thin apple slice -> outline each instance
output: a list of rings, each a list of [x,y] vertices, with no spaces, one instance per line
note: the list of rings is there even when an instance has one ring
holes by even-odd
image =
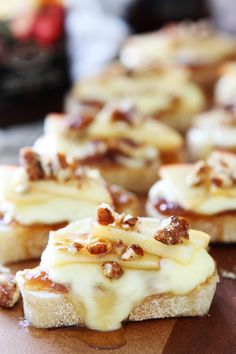
[[[108,254],[100,257],[96,256],[85,256],[79,252],[75,254],[71,254],[66,250],[57,250],[51,258],[50,265],[54,267],[58,267],[63,266],[67,264],[74,263],[102,264],[106,262],[118,262],[122,268],[134,269],[147,270],[158,270],[160,261],[159,257],[153,255],[145,254],[140,258],[135,260],[123,261],[120,259],[118,255],[114,254]]]
[[[114,242],[120,239],[127,245],[134,244],[138,244],[146,253],[156,255],[163,258],[170,258],[176,261],[184,264],[188,264],[192,258],[195,250],[195,246],[186,241],[182,244],[176,245],[167,245],[155,240],[153,236],[147,233],[141,233],[116,227],[112,225],[103,226],[96,222],[93,223],[92,232],[93,236],[96,237],[101,238],[101,237]]]

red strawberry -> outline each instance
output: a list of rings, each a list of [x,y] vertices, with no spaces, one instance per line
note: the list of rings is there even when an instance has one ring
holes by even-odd
[[[49,6],[45,7],[36,15],[34,24],[34,28],[33,33],[36,40],[40,45],[44,46],[48,46],[56,41],[60,38],[63,29],[64,11],[62,7],[58,5],[53,6]]]

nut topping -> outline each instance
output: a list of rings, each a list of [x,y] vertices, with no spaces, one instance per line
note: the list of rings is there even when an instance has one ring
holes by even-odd
[[[83,245],[77,241],[74,241],[67,249],[70,253],[74,254],[81,250],[83,247]]]
[[[193,168],[190,174],[187,176],[186,181],[189,186],[194,187],[198,186],[205,182],[207,179],[211,170],[211,169],[207,164],[205,161],[198,161],[193,167]]]
[[[1,307],[10,308],[14,306],[14,304],[18,301],[20,294],[15,280],[15,276],[12,275],[7,268],[1,267],[0,270],[0,305]]]
[[[90,243],[87,247],[88,252],[92,255],[96,255],[98,256],[106,254],[110,252],[112,248],[112,244],[108,240],[102,239],[101,239],[93,241],[91,244]]]
[[[136,259],[142,257],[144,254],[143,250],[140,246],[136,244],[131,244],[133,245],[128,246],[127,250],[122,254],[121,259],[121,260],[126,261],[128,261]]]
[[[103,272],[106,277],[110,279],[118,279],[122,276],[123,272],[121,268],[118,263],[114,262],[107,262],[102,265]]]
[[[97,214],[97,220],[99,224],[103,225],[107,225],[111,224],[115,221],[114,212],[112,208],[107,204],[103,203],[98,207]]]
[[[231,176],[225,172],[223,170],[216,175],[211,178],[211,180],[212,184],[220,188],[227,188],[232,187],[234,182]]]
[[[26,147],[21,150],[20,155],[20,162],[22,166],[26,168],[26,171],[31,181],[34,181],[45,178],[45,173],[42,166],[40,159],[40,155],[31,149],[31,148]]]
[[[137,217],[130,217],[124,221],[124,225],[125,224],[132,228],[133,227],[135,227],[139,221],[139,218]]]
[[[111,114],[111,120],[114,122],[121,121],[126,123],[130,125],[134,124],[133,123],[132,116],[132,112],[130,111],[124,111],[118,108],[116,109],[114,109]]]
[[[22,149],[20,155],[20,161],[26,172],[28,180],[33,181],[44,179],[52,179],[61,182],[67,181],[71,179],[75,179],[79,181],[78,187],[80,187],[81,182],[82,178],[100,178],[100,175],[94,170],[89,169],[84,166],[80,166],[79,161],[75,159],[69,163],[66,158],[66,155],[62,153],[57,153],[51,156],[43,156],[39,154],[32,149],[27,147]],[[19,185],[21,186],[16,185],[17,191],[21,188],[21,189],[25,186]],[[18,192],[24,193],[24,188],[22,192],[21,190]]]
[[[21,150],[20,155],[20,163],[25,169],[28,175],[29,180],[35,181],[46,178],[50,178],[54,179],[55,178],[59,180],[62,179],[68,179],[69,174],[73,172],[72,166],[67,163],[65,155],[61,153],[57,153],[54,157],[49,159],[49,157],[40,155],[31,148],[27,147]],[[71,172],[69,169],[71,167]]]
[[[156,240],[161,242],[167,245],[174,245],[179,244],[183,242],[183,239],[189,239],[189,224],[187,220],[185,218],[176,216],[171,216],[171,217],[163,221],[164,226],[162,229],[158,230],[154,237]]]
[[[67,127],[70,129],[78,131],[82,131],[86,129],[93,121],[94,119],[92,116],[79,114],[77,115],[69,116],[67,119]]]
[[[213,152],[210,156],[206,162],[202,161],[198,161],[193,167],[190,173],[186,179],[186,183],[191,187],[195,187],[199,186],[204,185],[208,187],[213,186],[220,188],[231,188],[236,182],[236,155],[228,153],[220,152]]]
[[[113,224],[122,228],[126,229],[135,228],[138,226],[139,222],[139,218],[137,217],[133,217],[129,215],[125,215],[124,213],[120,214],[116,213],[111,206],[105,203],[102,203],[98,208],[97,215],[97,219],[99,224],[106,226],[106,225]]]
[[[65,169],[69,167],[69,165],[66,159],[66,158],[65,154],[58,152],[57,155],[58,162],[60,167],[63,169]]]
[[[125,246],[122,240],[118,240],[117,242],[113,242],[113,249],[115,253],[115,254],[120,255],[124,252],[125,248]]]

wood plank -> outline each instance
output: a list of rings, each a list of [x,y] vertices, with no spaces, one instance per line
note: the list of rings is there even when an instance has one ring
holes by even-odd
[[[50,353],[54,354],[95,353],[109,353],[106,349],[97,350],[91,347],[91,343],[100,348],[109,347],[109,341],[115,343],[114,346],[120,347],[111,352],[123,354],[163,353],[167,354],[200,353],[215,354],[219,353],[230,354],[236,352],[236,281],[222,278],[209,315],[202,318],[192,318],[157,320],[146,321],[138,323],[128,323],[120,333],[102,333],[98,334],[91,331],[77,328],[42,330],[35,329],[27,326],[24,328],[22,305],[20,302],[13,310],[0,309],[0,352],[6,354],[43,354]],[[236,267],[236,246],[213,246],[211,252],[219,263],[219,268],[230,271]],[[10,267],[14,270],[35,266],[36,262],[23,262]]]
[[[209,315],[202,318],[198,318],[192,319],[188,318],[178,319],[165,347],[164,354],[183,353],[192,353],[196,354],[200,353],[215,354],[230,354],[236,353],[236,281],[234,280],[224,278],[220,275],[220,282],[217,287],[217,289]],[[211,248],[211,253],[217,261],[219,273],[221,270],[236,271],[236,246],[231,246],[218,245]]]

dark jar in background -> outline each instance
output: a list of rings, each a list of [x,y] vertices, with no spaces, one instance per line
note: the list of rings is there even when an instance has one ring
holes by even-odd
[[[0,2],[0,128],[13,123],[18,123],[26,121],[32,121],[39,118],[43,118],[46,113],[50,111],[57,111],[62,109],[62,97],[69,85],[69,80],[65,41],[65,30],[64,26],[65,14],[65,9],[61,1],[57,0],[8,0]]]
[[[185,20],[198,20],[209,16],[208,3],[209,0],[136,0],[131,2],[130,7],[129,5],[126,18],[132,28],[134,32],[146,32],[155,30],[165,25],[169,22]]]

